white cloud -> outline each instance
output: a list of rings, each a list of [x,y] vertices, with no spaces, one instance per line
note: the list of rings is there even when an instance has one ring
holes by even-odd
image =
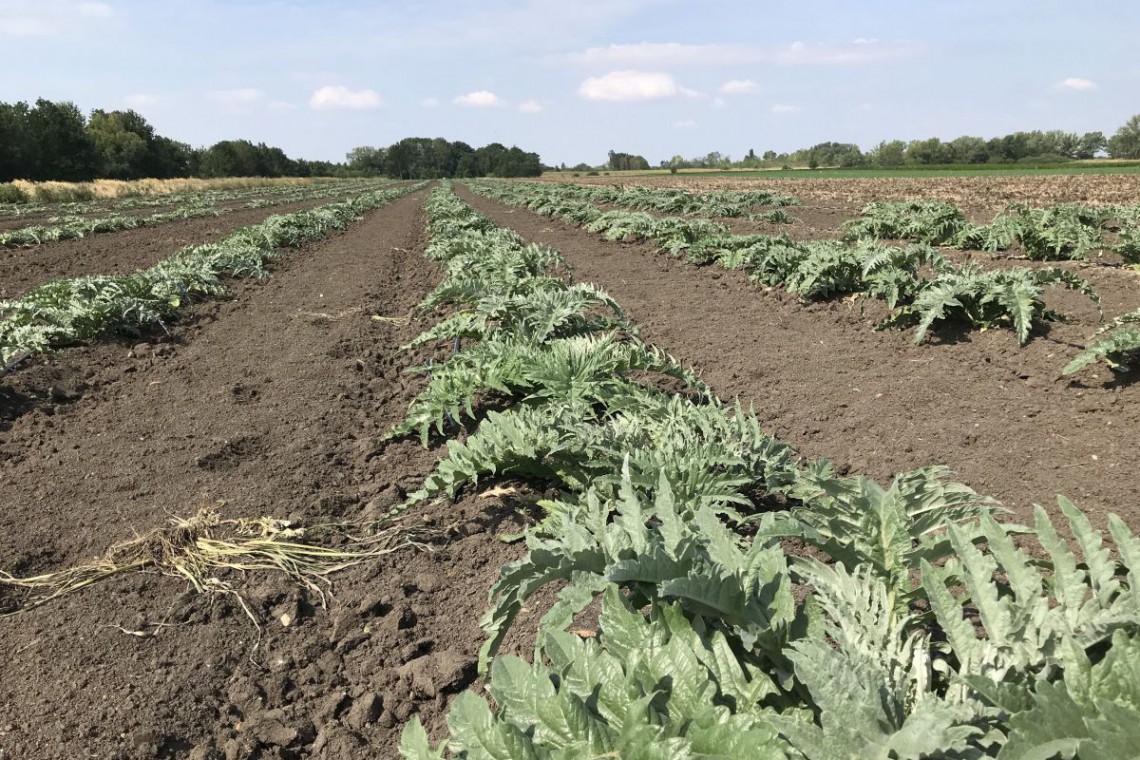
[[[503,101],[496,95],[493,92],[486,90],[472,92],[456,97],[453,102],[458,105],[466,107],[493,107],[503,105]]]
[[[798,41],[789,44],[768,46],[739,44],[634,43],[590,48],[580,52],[546,57],[547,62],[599,66],[661,67],[666,66],[722,66],[765,63],[784,65],[844,65],[868,63],[915,56],[922,51],[922,45],[909,41],[884,42],[880,40],[863,38],[851,42],[841,43],[806,43]]]
[[[62,36],[111,19],[116,15],[112,6],[103,2],[78,2],[74,0],[2,0],[0,4],[0,36],[21,37],[53,37]]]
[[[226,109],[236,111],[247,111],[259,105],[264,101],[265,93],[257,88],[237,88],[224,90],[211,91],[207,93],[207,98],[212,102]]]
[[[535,100],[528,100],[518,105],[518,110],[524,113],[528,113],[532,114],[541,112],[544,110],[542,104]]]
[[[749,79],[741,80],[730,80],[721,85],[719,92],[728,95],[739,95],[756,93],[759,89],[759,85],[755,82]]]
[[[784,115],[794,114],[800,112],[802,109],[798,106],[787,104],[775,104],[769,109],[773,114]]]
[[[581,83],[578,90],[580,96],[587,100],[600,101],[642,101],[662,99],[683,96],[693,96],[699,93],[679,85],[672,76],[661,72],[650,72],[631,70],[611,71],[603,76],[588,78]]]
[[[674,127],[678,129],[687,130],[692,129],[698,126],[698,124],[695,120],[690,119],[686,120],[681,120],[674,123]]]
[[[419,105],[424,108],[435,108],[440,105],[440,101],[433,97],[429,97],[419,101]]]
[[[315,110],[331,110],[335,109],[362,110],[379,108],[382,104],[382,99],[376,91],[371,89],[352,90],[342,85],[326,85],[316,90],[309,99],[309,107]]]
[[[718,109],[727,108],[727,103],[725,99],[721,97],[717,97],[713,99],[712,104],[713,107]]]
[[[1089,91],[1098,89],[1098,84],[1086,78],[1074,77],[1070,77],[1063,80],[1057,84],[1057,88],[1079,91]]]

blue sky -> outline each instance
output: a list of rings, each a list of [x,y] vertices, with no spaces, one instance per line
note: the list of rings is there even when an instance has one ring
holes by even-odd
[[[867,148],[884,139],[997,135],[1034,128],[1113,132],[1140,107],[1140,56],[1136,51],[1140,2],[1111,0],[1084,5],[1050,0],[933,1],[905,0],[758,2],[743,0],[445,0],[441,2],[364,2],[360,0],[0,0],[0,43],[9,64],[0,86],[0,100],[71,99],[83,109],[135,107],[162,133],[198,146],[238,136],[283,147],[293,157],[339,160],[356,145],[386,145],[406,136],[440,136],[479,145],[496,140],[539,152],[547,163],[601,163],[609,149],[643,154],[654,164],[677,153],[693,157],[715,150],[738,158],[752,149],[787,151],[825,140],[850,141]]]

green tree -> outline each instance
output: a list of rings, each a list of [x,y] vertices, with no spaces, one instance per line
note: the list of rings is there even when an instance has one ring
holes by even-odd
[[[87,123],[87,131],[91,138],[98,156],[97,172],[100,177],[126,180],[144,177],[149,150],[147,138],[127,128],[127,120],[123,118],[122,112],[107,112],[100,110],[94,110]]]
[[[1123,124],[1108,142],[1108,152],[1114,158],[1127,158],[1131,159],[1140,158],[1140,114],[1132,116],[1124,125]]]
[[[19,102],[14,104],[0,103],[0,182],[8,182],[15,179],[30,178],[34,170],[34,165],[37,158],[37,147],[33,138],[28,129],[30,108],[27,103]]]
[[[617,152],[610,150],[608,154],[607,168],[615,171],[634,170],[647,170],[651,167],[648,162],[643,156],[626,153]]]
[[[965,164],[985,163],[988,158],[988,152],[985,141],[982,137],[961,136],[946,144],[947,152],[947,158],[950,162]]]
[[[932,165],[946,163],[948,156],[946,147],[939,138],[935,137],[924,140],[916,140],[909,143],[906,150],[907,163],[926,165]]]
[[[97,174],[98,155],[94,144],[87,132],[85,120],[77,106],[70,102],[54,102],[40,98],[28,113],[28,132],[35,144],[36,157],[29,178],[34,180],[85,181],[93,179]]]
[[[367,146],[360,146],[349,151],[346,155],[346,161],[349,169],[368,174],[378,174],[383,173],[385,167],[386,149]]]
[[[900,140],[881,141],[869,154],[869,158],[872,163],[882,167],[897,167],[904,164],[906,156],[906,143]]]
[[[1087,132],[1079,138],[1077,149],[1072,158],[1081,159],[1089,159],[1093,158],[1100,152],[1105,151],[1109,143],[1102,131]]]

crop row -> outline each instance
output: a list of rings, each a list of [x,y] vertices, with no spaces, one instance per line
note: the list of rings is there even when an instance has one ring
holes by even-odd
[[[0,301],[0,371],[7,371],[17,361],[55,347],[111,332],[134,333],[163,324],[196,298],[221,295],[225,290],[224,277],[267,277],[266,264],[283,254],[283,249],[321,238],[333,230],[342,229],[365,212],[385,205],[418,188],[423,184],[370,191],[345,201],[291,214],[271,216],[259,225],[240,228],[216,243],[188,247],[154,266],[121,276],[91,276],[53,280],[37,287],[15,301]]]
[[[783,288],[806,301],[856,295],[879,299],[892,311],[889,317],[879,323],[878,328],[914,328],[916,344],[940,324],[964,324],[977,329],[1012,327],[1020,344],[1027,342],[1035,325],[1062,317],[1044,306],[1043,295],[1046,287],[1056,286],[1079,291],[1099,305],[1099,297],[1088,282],[1062,267],[988,269],[976,264],[955,264],[929,244],[914,244],[907,247],[886,246],[873,241],[794,241],[786,236],[730,234],[724,226],[706,219],[603,210],[588,201],[575,200],[573,186],[552,186],[569,188],[562,199],[554,199],[549,185],[540,193],[514,183],[475,182],[468,184],[475,192],[565,221],[614,241],[651,241],[661,250],[701,265],[716,264],[729,270],[742,270],[758,285]],[[1097,334],[1098,339],[1064,368],[1070,374],[1102,358],[1114,369],[1127,369],[1140,356],[1140,343],[1130,316]]]
[[[221,209],[209,203],[193,202],[172,211],[143,216],[126,216],[116,215],[100,218],[68,217],[51,219],[47,225],[35,225],[0,233],[0,247],[15,247],[82,238],[92,234],[114,232],[197,218],[214,217],[237,210],[237,208]],[[272,198],[260,198],[245,204],[242,208],[263,208],[302,200],[345,194],[346,188],[333,185],[325,185],[316,188],[308,187],[298,189],[290,188],[290,193],[281,193]]]
[[[779,207],[799,205],[800,201],[793,197],[761,190],[737,191],[721,190],[697,194],[682,189],[641,186],[613,186],[516,182],[511,184],[525,190],[531,198],[539,198],[548,193],[547,201],[555,204],[564,197],[628,209],[710,217],[741,217],[756,218],[754,211],[760,207]],[[761,217],[767,221],[786,221],[786,214],[779,211],[775,217],[770,213]]]
[[[1097,249],[1109,249],[1118,253],[1127,264],[1140,264],[1140,207],[1099,206],[1095,207],[1072,204],[1035,208],[1024,204],[1012,204],[989,224],[977,225],[971,223],[961,209],[951,204],[934,201],[912,201],[908,202],[872,202],[861,209],[861,217],[844,223],[844,237],[848,240],[877,239],[903,240],[970,250],[1003,251],[1018,245],[1031,260],[1086,260],[1090,252]],[[1105,232],[1118,232],[1118,242],[1113,246],[1106,240]]]
[[[448,715],[449,738],[434,748],[417,720],[406,725],[400,750],[413,759],[532,760],[593,757],[753,759],[1127,757],[1140,742],[1140,599],[1136,590],[1140,542],[1117,517],[1108,521],[1118,560],[1079,510],[1063,499],[1059,503],[1077,547],[1070,547],[1041,508],[1032,527],[997,523],[998,505],[930,468],[899,475],[887,489],[864,477],[838,477],[827,462],[799,462],[790,447],[765,435],[751,412],[721,403],[690,370],[641,340],[616,302],[595,286],[570,283],[561,255],[494,226],[442,186],[428,203],[431,239],[427,255],[444,266],[447,275],[422,306],[446,316],[412,344],[464,346],[430,367],[430,380],[391,435],[448,436],[447,455],[404,507],[496,477],[523,478],[559,488],[559,497],[539,503],[546,516],[526,531],[527,554],[503,569],[482,624],[488,636],[480,660],[492,702],[472,691],[458,696]],[[560,589],[540,625],[533,662],[495,653],[519,611],[552,584]],[[601,599],[597,631],[568,632],[582,610]],[[790,537],[811,547],[810,556],[792,556],[782,549]],[[483,420],[461,437],[459,425],[478,416]]]

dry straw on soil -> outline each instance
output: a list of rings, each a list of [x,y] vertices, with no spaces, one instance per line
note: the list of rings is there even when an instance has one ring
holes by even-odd
[[[103,556],[81,565],[46,574],[22,578],[0,571],[0,589],[16,593],[6,601],[8,609],[0,608],[0,617],[23,613],[100,582],[125,573],[144,572],[181,578],[198,593],[232,595],[256,626],[261,623],[245,603],[235,585],[219,576],[225,571],[280,573],[314,593],[324,606],[329,575],[349,567],[410,547],[425,548],[435,532],[425,528],[392,527],[361,537],[362,526],[321,526],[305,529],[275,518],[223,520],[216,507],[204,507],[189,519],[172,519],[170,525],[112,545]],[[314,543],[308,536],[336,537],[337,547]]]

